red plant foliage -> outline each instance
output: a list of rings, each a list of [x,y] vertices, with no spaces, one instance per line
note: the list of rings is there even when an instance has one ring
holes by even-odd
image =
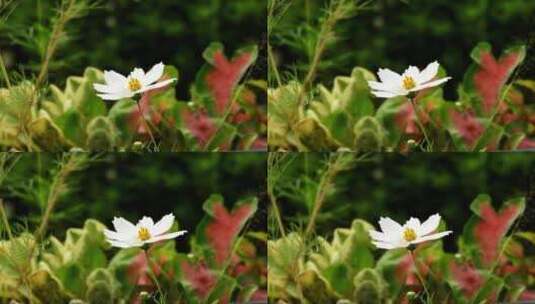
[[[489,113],[498,105],[500,91],[502,87],[506,82],[510,74],[517,64],[519,56],[517,53],[511,53],[497,60],[494,57],[490,52],[484,52],[480,54],[480,68],[474,75],[474,84],[476,89],[483,100],[482,106],[485,113]]]
[[[186,126],[193,136],[198,140],[199,144],[203,146],[210,140],[217,130],[215,124],[205,111],[198,111],[194,112],[186,109],[181,113]]]
[[[512,222],[516,217],[518,213],[518,209],[516,206],[512,205],[507,206],[498,213],[493,209],[491,204],[488,202],[480,205],[480,221],[475,225],[473,233],[476,241],[480,248],[482,263],[487,266],[496,261],[498,254],[499,242],[504,237]]]
[[[404,134],[412,135],[417,137],[422,135],[420,128],[417,123],[416,113],[414,110],[414,108],[410,102],[407,102],[402,105],[399,110],[396,114],[395,119],[396,124],[401,130]],[[422,111],[419,112],[421,122],[425,125],[429,122],[430,118],[428,114]]]
[[[450,110],[450,116],[455,127],[461,136],[466,145],[473,147],[476,142],[483,133],[484,131],[484,127],[476,118],[474,114],[470,112],[466,112],[462,113],[455,110]]]
[[[217,276],[203,263],[199,263],[194,265],[187,262],[186,260],[181,263],[181,268],[185,278],[190,284],[192,288],[199,298],[204,299],[209,295],[211,291],[215,286],[217,282]]]
[[[233,241],[240,231],[242,226],[252,213],[253,211],[252,206],[245,204],[235,208],[230,214],[224,206],[222,202],[218,202],[212,205],[214,218],[206,227],[205,231],[208,243],[212,246],[215,256],[216,264],[221,265],[231,253]]]
[[[535,149],[535,140],[530,139],[526,138],[524,138],[520,143],[517,148],[518,149]]]
[[[477,293],[484,283],[484,279],[481,275],[476,268],[471,265],[466,263],[460,264],[454,263],[456,262],[451,262],[449,266],[453,278],[460,288],[465,297],[472,298]]]
[[[207,74],[205,78],[206,83],[213,96],[217,113],[223,114],[231,100],[233,90],[249,66],[251,61],[251,53],[244,53],[229,61],[220,49],[214,53],[213,61],[214,63],[214,69]]]
[[[154,284],[149,274],[149,264],[147,260],[144,252],[139,252],[134,258],[132,262],[128,266],[127,270],[128,278],[133,285],[140,286],[153,286]],[[159,276],[162,272],[161,265],[165,262],[159,259],[158,263],[152,262],[150,266],[155,276]]]

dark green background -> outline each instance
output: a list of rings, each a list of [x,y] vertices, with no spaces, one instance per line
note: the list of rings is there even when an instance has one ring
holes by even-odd
[[[508,198],[528,195],[529,181],[531,176],[531,197],[528,201],[525,214],[520,223],[519,229],[535,230],[535,154],[529,153],[413,153],[406,156],[392,153],[384,153],[371,156],[367,161],[358,163],[353,169],[340,173],[334,181],[336,191],[327,198],[317,222],[317,235],[330,235],[336,227],[349,227],[354,218],[362,218],[378,227],[378,221],[381,216],[388,216],[403,223],[412,216],[425,220],[429,215],[439,212],[456,236],[462,233],[463,226],[471,215],[469,205],[478,194],[486,193],[492,197],[494,206],[499,207]],[[305,183],[305,175],[316,181],[326,155],[319,153],[301,153],[293,162],[282,183]],[[284,197],[279,201],[287,226],[299,227],[305,225],[308,213],[306,205],[299,199]],[[455,246],[456,237],[446,240],[446,246],[451,249]]]
[[[197,72],[204,63],[202,52],[211,42],[219,41],[225,44],[229,56],[237,49],[250,44],[259,45],[261,50],[260,58],[253,70],[252,77],[262,79],[266,77],[264,49],[266,25],[266,0],[197,0],[193,1],[173,0],[142,1],[137,0],[104,0],[100,8],[91,11],[85,18],[73,21],[68,28],[74,39],[62,45],[57,58],[63,60],[51,66],[50,82],[62,84],[68,75],[81,75],[86,66],[93,66],[103,69],[114,69],[126,75],[135,65],[147,69],[160,61],[178,68],[181,75],[177,91],[179,97],[185,99],[189,97],[189,88]],[[32,47],[22,47],[13,43],[9,36],[28,32],[30,27],[37,27],[39,23],[37,4],[41,4],[41,24],[48,24],[53,14],[52,10],[59,1],[47,0],[21,1],[3,25],[0,21],[0,49],[9,55],[9,68],[23,71],[28,75],[41,59]],[[34,34],[33,43],[39,41],[40,34]]]
[[[374,72],[380,67],[387,67],[401,73],[409,65],[416,65],[421,68],[437,59],[453,79],[445,85],[448,98],[454,98],[457,85],[461,82],[466,70],[471,63],[470,52],[479,41],[489,41],[493,46],[495,55],[499,55],[505,48],[518,43],[527,43],[528,33],[532,35],[531,47],[528,56],[530,62],[523,67],[521,76],[535,78],[534,42],[535,28],[535,1],[514,0],[373,0],[366,10],[362,10],[356,17],[340,22],[337,28],[338,37],[342,39],[328,48],[318,74],[318,81],[328,84],[332,82],[333,77],[339,75],[348,75],[354,66],[362,66]],[[271,40],[274,45],[283,70],[292,72],[295,62],[299,72],[309,61],[305,47],[291,47],[280,38],[289,38],[299,31],[306,32],[307,14],[305,2],[309,3],[310,24],[315,26],[323,8],[327,6],[328,0],[296,0],[275,32]]]
[[[266,214],[263,206],[265,199],[266,157],[265,153],[184,153],[176,154],[168,153],[148,154],[117,153],[102,155],[100,160],[92,163],[84,170],[73,174],[68,180],[72,188],[70,193],[60,199],[50,225],[50,233],[62,237],[68,227],[81,227],[86,219],[95,218],[110,227],[114,216],[124,217],[133,222],[137,222],[143,215],[151,216],[156,220],[168,213],[174,213],[182,228],[193,231],[204,214],[202,204],[211,194],[220,193],[225,199],[225,203],[230,209],[237,200],[249,196],[257,196],[259,200],[259,210],[251,223],[251,229],[265,231]],[[28,224],[32,230],[40,221],[41,211],[34,200],[15,195],[13,189],[26,194],[23,187],[35,185],[40,159],[42,176],[50,181],[48,171],[53,168],[58,155],[45,153],[35,154],[25,152],[0,189],[0,194],[11,211],[11,220],[20,224]]]

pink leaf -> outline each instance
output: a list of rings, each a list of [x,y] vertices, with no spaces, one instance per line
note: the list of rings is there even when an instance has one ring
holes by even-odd
[[[483,133],[485,129],[481,122],[480,123],[472,112],[466,112],[462,113],[455,110],[450,110],[450,116],[453,124],[455,128],[459,133],[462,139],[466,145],[472,148]]]
[[[206,225],[205,231],[207,241],[213,249],[217,265],[222,265],[223,263],[230,255],[234,241],[245,223],[256,210],[256,204],[245,203],[237,207],[231,212],[227,210],[221,201],[211,203],[212,220]]]
[[[218,114],[223,114],[227,108],[231,100],[233,91],[235,87],[239,82],[245,72],[254,60],[253,54],[245,52],[240,54],[236,57],[229,61],[223,53],[222,48],[213,52],[213,69],[205,75],[206,84],[210,91],[215,101],[215,107]]]
[[[189,283],[191,287],[198,297],[202,299],[205,299],[216,285],[217,281],[217,277],[203,262],[196,264],[191,264],[184,260],[181,264],[181,269],[183,273],[184,277]]]
[[[203,147],[214,135],[217,129],[215,124],[205,111],[196,111],[196,112],[186,109],[181,112],[181,114],[187,128],[191,133],[198,141],[198,143]]]
[[[449,266],[453,278],[460,288],[465,297],[471,298],[476,295],[484,283],[484,279],[478,271],[472,265],[468,264],[458,264],[452,261]]]

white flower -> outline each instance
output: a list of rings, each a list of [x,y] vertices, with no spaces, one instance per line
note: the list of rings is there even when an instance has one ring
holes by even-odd
[[[104,233],[109,243],[113,246],[122,248],[139,247],[143,246],[144,244],[157,242],[162,240],[173,239],[188,232],[185,230],[169,233],[165,233],[172,227],[175,218],[173,214],[168,214],[155,224],[152,218],[144,216],[136,225],[120,217],[114,217],[113,224],[116,231],[113,231],[105,229]]]
[[[401,75],[388,69],[379,69],[378,73],[377,73],[381,82],[373,81],[367,81],[374,95],[381,98],[389,98],[399,96],[405,96],[413,92],[432,87],[437,86],[451,79],[451,77],[447,77],[432,81],[438,73],[439,63],[436,61],[430,64],[421,72],[417,67],[411,66]]]
[[[160,88],[165,86],[176,80],[176,78],[168,79],[163,81],[157,82],[162,76],[164,71],[164,64],[161,62],[153,66],[146,74],[142,68],[136,68],[126,77],[114,71],[105,71],[104,74],[105,84],[94,84],[94,88],[97,92],[99,97],[105,100],[117,100],[132,97],[137,94],[154,89]]]
[[[453,232],[451,231],[447,231],[436,233],[432,233],[439,227],[441,217],[438,213],[429,217],[423,224],[416,218],[410,218],[403,226],[388,217],[381,217],[379,222],[382,232],[371,230],[369,232],[372,242],[376,247],[386,249],[405,248],[411,245],[441,238]]]

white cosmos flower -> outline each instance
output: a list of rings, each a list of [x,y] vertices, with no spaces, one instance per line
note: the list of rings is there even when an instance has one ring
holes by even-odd
[[[152,243],[164,240],[176,238],[188,232],[185,230],[169,233],[165,233],[172,227],[175,218],[173,214],[168,214],[155,224],[151,217],[144,216],[136,225],[121,217],[115,217],[113,221],[113,225],[116,231],[105,229],[104,232],[108,242],[113,246],[123,248],[140,247],[148,243]]]
[[[381,98],[389,98],[399,96],[405,96],[413,92],[432,87],[437,86],[451,79],[451,77],[447,77],[436,80],[433,80],[438,73],[439,64],[437,61],[430,63],[422,72],[416,66],[409,66],[402,75],[388,69],[379,69],[378,76],[381,82],[373,81],[367,81],[374,95]]]
[[[157,82],[162,76],[164,72],[164,64],[161,62],[153,66],[146,74],[142,68],[136,68],[126,77],[114,71],[104,71],[105,84],[94,84],[94,88],[97,92],[99,97],[105,100],[116,100],[133,97],[135,95],[147,91],[163,87],[176,80],[176,78],[168,79],[163,81]]]
[[[377,248],[388,249],[405,248],[412,245],[441,238],[453,232],[451,231],[447,231],[436,233],[432,233],[439,227],[441,217],[438,213],[429,217],[426,221],[422,223],[416,218],[411,218],[402,226],[390,218],[386,217],[381,217],[379,223],[382,232],[371,230],[369,232],[372,242]]]

